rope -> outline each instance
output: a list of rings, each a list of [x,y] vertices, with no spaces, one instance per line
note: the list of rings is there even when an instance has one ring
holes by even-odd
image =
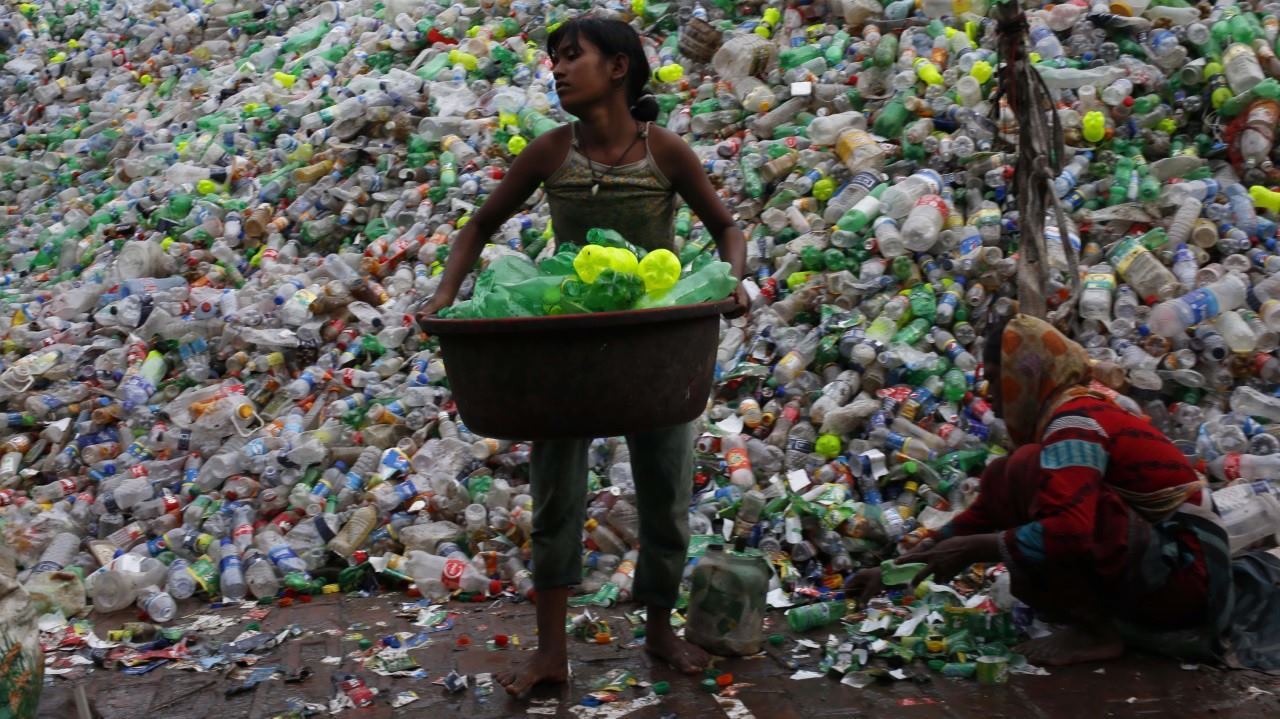
[[[1001,60],[1000,85],[993,99],[992,112],[997,123],[1001,99],[1005,101],[1016,119],[1019,128],[1013,183],[1020,226],[1017,276],[1018,300],[1022,311],[1061,325],[1069,320],[1080,291],[1077,251],[1070,241],[1067,219],[1052,184],[1060,171],[1064,152],[1063,130],[1049,88],[1030,62],[1026,50],[1026,38],[1029,27],[1025,15],[1015,1],[997,4],[996,27]],[[1072,296],[1049,315],[1044,291],[1049,283],[1048,254],[1044,230],[1046,215],[1051,213],[1059,232],[1071,280]]]

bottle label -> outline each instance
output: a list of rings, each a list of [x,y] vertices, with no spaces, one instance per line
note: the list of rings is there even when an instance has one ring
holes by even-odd
[[[947,205],[945,201],[941,196],[934,194],[929,194],[920,198],[915,204],[916,207],[934,207],[944,222],[945,222],[949,214]]]
[[[241,562],[238,555],[231,553],[222,556],[219,563],[219,569],[221,574],[225,576],[232,571],[241,572]]]
[[[271,521],[281,534],[286,534],[294,528],[295,524],[293,520],[294,515],[290,512],[283,512]]]
[[[1112,251],[1111,257],[1118,273],[1124,276],[1128,269],[1140,255],[1148,251],[1138,240],[1138,238],[1130,238],[1119,245]]]
[[[152,592],[143,598],[140,607],[144,614],[145,614],[149,617],[153,616],[151,609],[153,605],[160,597],[165,596],[163,592]]]
[[[458,559],[448,559],[443,568],[441,578],[442,584],[451,591],[456,590],[460,587],[460,582],[467,566],[465,561]]]
[[[815,448],[814,442],[799,438],[789,438],[787,444],[788,451],[802,452],[807,454],[813,452]]]
[[[410,481],[405,481],[395,486],[394,489],[396,494],[401,500],[403,502],[409,501],[417,492],[416,486]]]
[[[841,161],[846,162],[852,157],[856,156],[863,148],[877,145],[875,139],[867,132],[855,129],[850,129],[841,134],[837,142],[836,151]]]
[[[317,299],[317,295],[313,292],[306,289],[296,291],[292,298],[297,301],[297,303],[303,307],[308,307]]]
[[[232,534],[233,541],[238,538],[243,537],[252,537],[253,533],[253,528],[252,524],[242,524],[234,527]]]
[[[864,189],[869,192],[879,183],[879,178],[875,173],[863,171],[856,174],[849,182],[849,187],[859,187]]]
[[[929,184],[929,194],[935,194],[941,191],[943,185],[942,176],[937,172],[933,170],[919,170],[915,175]]]
[[[1237,453],[1232,453],[1225,456],[1223,468],[1224,479],[1229,482],[1240,478],[1240,474],[1242,455]]]
[[[1114,275],[1103,273],[1091,273],[1086,275],[1083,285],[1084,290],[1096,289],[1100,290],[1104,290],[1110,293],[1114,291],[1116,286]]]
[[[750,470],[751,466],[746,448],[735,448],[727,450],[725,454],[725,459],[729,472],[732,473],[742,469]]]
[[[55,572],[61,570],[63,565],[60,564],[54,561],[41,561],[31,569],[31,575],[33,576],[44,573]]]
[[[317,516],[313,523],[317,534],[324,542],[328,542],[336,536],[336,532],[322,516]]]
[[[268,557],[275,565],[280,566],[284,563],[299,559],[293,549],[287,544],[281,543],[269,550]]]
[[[1184,296],[1182,300],[1191,311],[1193,318],[1192,324],[1197,324],[1218,315],[1220,310],[1218,300],[1215,294],[1207,288],[1200,288]]]

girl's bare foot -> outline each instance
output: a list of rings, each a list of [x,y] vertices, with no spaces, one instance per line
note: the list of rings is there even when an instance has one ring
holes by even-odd
[[[1120,657],[1124,651],[1123,641],[1113,633],[1105,631],[1090,630],[1080,627],[1067,627],[1049,636],[1029,641],[1015,647],[1015,651],[1022,653],[1031,664],[1046,666],[1063,666],[1080,663],[1104,661]]]
[[[526,699],[537,685],[545,683],[565,683],[568,679],[567,655],[538,649],[516,669],[498,674],[497,680],[511,696],[521,700]]]
[[[652,655],[665,661],[677,670],[686,674],[695,674],[704,670],[709,664],[710,656],[706,651],[676,636],[668,622],[664,629],[647,628],[645,640],[646,651]],[[664,621],[668,615],[663,615]]]

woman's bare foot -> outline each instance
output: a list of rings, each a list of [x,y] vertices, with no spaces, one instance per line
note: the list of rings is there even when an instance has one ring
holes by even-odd
[[[1047,637],[1031,640],[1015,647],[1015,651],[1024,655],[1030,664],[1046,666],[1063,666],[1080,663],[1104,661],[1120,657],[1124,652],[1124,642],[1113,633],[1106,631],[1089,630],[1081,627],[1068,627]]]
[[[545,683],[565,683],[568,679],[568,664],[566,655],[538,649],[517,669],[501,673],[497,676],[497,680],[511,696],[521,700],[526,699],[537,685]]]
[[[685,674],[696,674],[704,670],[710,662],[710,655],[702,649],[676,636],[668,622],[663,630],[660,624],[658,628],[646,627],[645,650],[652,655],[665,661],[675,669]],[[667,618],[668,614],[663,614],[663,620]]]

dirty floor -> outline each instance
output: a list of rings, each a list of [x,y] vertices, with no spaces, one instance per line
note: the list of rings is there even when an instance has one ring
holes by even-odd
[[[315,675],[299,684],[272,679],[243,694],[224,698],[225,689],[240,684],[231,672],[200,673],[160,668],[138,677],[101,670],[54,677],[46,687],[39,715],[42,719],[75,719],[73,687],[82,684],[97,716],[107,719],[207,719],[268,718],[284,712],[292,699],[326,704],[332,693],[331,675],[337,671],[356,673],[381,692],[374,706],[337,715],[354,719],[421,716],[464,716],[470,719],[525,716],[532,707],[539,716],[575,717],[569,709],[590,691],[588,683],[616,667],[632,670],[642,682],[669,681],[672,691],[659,702],[626,715],[635,719],[655,719],[666,716],[746,719],[740,709],[728,713],[700,686],[701,677],[687,677],[652,663],[642,649],[631,645],[626,613],[636,607],[597,610],[621,637],[611,645],[589,645],[579,640],[571,645],[572,683],[568,686],[534,693],[535,705],[510,701],[495,683],[493,695],[477,696],[474,686],[453,695],[431,682],[453,671],[470,675],[499,672],[519,661],[535,645],[533,607],[528,604],[450,604],[449,609],[461,612],[453,629],[432,635],[432,642],[410,652],[430,677],[425,679],[380,676],[362,668],[349,654],[360,651],[357,634],[373,640],[400,631],[422,631],[394,614],[406,596],[397,592],[368,598],[318,597],[310,604],[274,609],[261,623],[266,631],[297,625],[314,631],[266,653],[259,666],[277,664],[290,670],[309,666]],[[722,659],[717,665],[744,685],[735,696],[757,719],[892,717],[927,719],[946,717],[1074,718],[1079,717],[1280,717],[1280,678],[1253,672],[1229,672],[1203,667],[1191,670],[1166,660],[1132,654],[1119,661],[1052,671],[1050,676],[1013,676],[1007,685],[990,687],[934,674],[928,683],[899,682],[857,689],[823,678],[798,681],[774,659]],[[243,608],[213,610],[194,604],[184,608],[188,613],[223,614],[240,620],[217,638],[228,642],[250,623]],[[99,635],[134,618],[123,613],[95,620]],[[511,634],[521,645],[497,651],[484,645],[496,634]],[[779,611],[770,615],[770,631],[787,633],[787,650],[795,644]],[[420,698],[395,709],[388,700],[409,689]],[[454,641],[465,633],[474,641],[468,649],[456,650]],[[622,693],[625,701],[649,692],[632,689]],[[828,632],[812,631],[806,637],[822,643]],[[801,668],[816,669],[816,650]]]

